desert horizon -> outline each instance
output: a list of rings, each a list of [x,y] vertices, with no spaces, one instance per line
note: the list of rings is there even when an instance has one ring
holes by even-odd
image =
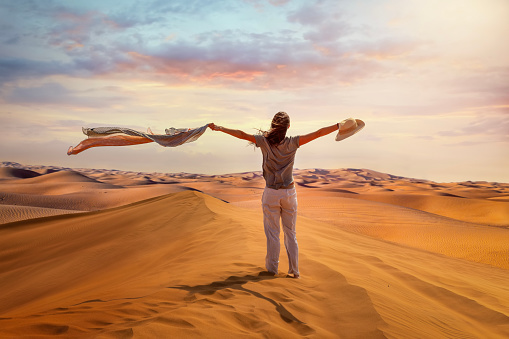
[[[270,276],[264,273],[265,240],[260,203],[264,182],[261,171],[215,175],[180,173],[155,173],[29,165],[3,161],[0,165],[0,305],[0,337],[45,336],[116,338],[139,337],[219,337],[400,338],[506,338],[509,333],[509,184],[487,181],[446,183],[403,177],[367,169],[294,169],[299,204],[297,230],[300,252],[301,279],[286,279],[287,259],[283,249],[278,275]]]

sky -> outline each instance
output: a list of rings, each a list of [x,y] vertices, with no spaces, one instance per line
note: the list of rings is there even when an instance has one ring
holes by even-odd
[[[119,126],[144,131],[149,127],[157,134],[170,127],[189,128],[202,126],[209,122],[255,134],[258,129],[267,130],[274,113],[285,110],[292,118],[288,135],[303,135],[350,117],[364,120],[366,126],[360,133],[336,143],[334,133],[302,146],[297,153],[295,168],[366,168],[395,175],[445,182],[467,180],[509,182],[509,0],[362,0],[356,1],[324,0],[237,0],[53,1],[0,0],[0,161],[12,161],[24,164],[123,170],[144,172],[222,174],[261,170],[261,151],[246,142],[210,129],[195,142],[172,148],[149,144],[125,147],[105,147],[90,149],[76,156],[66,156],[67,148],[83,140],[82,127]]]

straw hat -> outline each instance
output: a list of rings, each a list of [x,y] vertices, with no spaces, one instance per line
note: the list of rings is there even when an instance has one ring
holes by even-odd
[[[339,130],[337,135],[335,139],[336,141],[340,141],[353,135],[358,132],[363,128],[364,128],[365,124],[362,120],[358,119],[348,118],[339,123]]]

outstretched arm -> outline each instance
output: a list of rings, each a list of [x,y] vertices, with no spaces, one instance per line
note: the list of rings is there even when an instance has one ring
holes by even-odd
[[[246,140],[255,143],[256,141],[254,135],[251,135],[239,130],[230,129],[225,127],[215,125],[213,122],[208,125],[212,130],[216,131],[220,131],[240,139]]]
[[[299,146],[301,146],[320,137],[324,136],[338,130],[338,124],[335,124],[330,126],[322,128],[316,131],[299,137]]]

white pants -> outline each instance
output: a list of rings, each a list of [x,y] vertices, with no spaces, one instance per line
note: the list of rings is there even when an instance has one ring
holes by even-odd
[[[267,240],[266,268],[270,272],[277,273],[278,269],[280,249],[280,242],[279,238],[280,232],[280,220],[281,218],[284,234],[284,242],[289,261],[289,269],[288,274],[294,274],[299,275],[298,264],[298,245],[296,237],[297,198],[296,188],[277,190],[265,187],[262,199],[262,205],[264,216],[264,228]]]

